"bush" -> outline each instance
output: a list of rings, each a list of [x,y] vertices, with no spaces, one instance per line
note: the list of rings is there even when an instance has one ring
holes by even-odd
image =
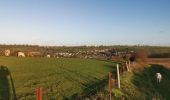
[[[137,51],[134,55],[136,61],[141,61],[146,62],[148,57],[146,52],[142,51]]]

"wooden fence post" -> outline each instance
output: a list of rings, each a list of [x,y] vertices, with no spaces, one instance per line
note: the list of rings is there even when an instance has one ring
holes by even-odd
[[[118,88],[120,88],[120,79],[119,68],[119,64],[117,64],[117,76],[118,84]]]
[[[134,69],[135,67],[135,62],[133,60],[132,65]]]
[[[126,66],[128,73],[130,71],[129,68],[127,60],[126,62]]]
[[[39,97],[39,100],[42,100],[42,87],[40,87],[39,91],[40,91],[39,95],[40,93]]]
[[[42,100],[42,88],[40,87],[41,88],[36,88],[36,100]]]
[[[109,72],[109,100],[112,100],[112,89],[113,85],[112,87],[113,84],[112,79],[112,74],[113,73]]]
[[[128,65],[129,63],[129,67],[132,71],[131,65],[131,62],[129,60]]]
[[[126,70],[126,67],[125,69],[126,65],[124,63],[123,66],[123,74]]]
[[[36,100],[39,100],[39,90],[40,89],[36,88]]]

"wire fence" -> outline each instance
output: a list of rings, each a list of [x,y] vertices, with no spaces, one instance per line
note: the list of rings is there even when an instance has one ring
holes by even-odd
[[[114,89],[112,88],[118,88],[122,87],[120,85],[120,76],[121,76],[126,72],[130,72],[132,70],[133,66],[131,62],[129,61],[125,61],[127,62],[122,62],[117,64],[116,68],[117,68],[116,72],[109,72],[108,78],[104,79],[100,82],[95,84],[92,84],[92,86],[87,87],[87,91],[86,91],[83,93],[79,95],[71,97],[74,99],[79,100],[83,99],[81,98],[86,98],[86,100],[90,100],[92,99],[96,100],[104,98],[107,98],[107,100],[112,100],[113,98],[113,94],[114,94],[112,90]],[[44,95],[45,95],[44,90],[43,92],[42,87],[38,87],[40,88],[36,88],[35,91],[36,100],[42,100]],[[104,88],[107,86],[108,86],[108,89],[105,95],[99,93],[105,91]]]

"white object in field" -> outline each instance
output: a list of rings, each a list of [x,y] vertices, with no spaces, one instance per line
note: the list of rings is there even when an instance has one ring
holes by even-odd
[[[156,73],[157,84],[158,83],[160,83],[162,79],[162,75],[160,73]]]
[[[18,52],[18,57],[26,57],[25,54],[26,53],[20,52]]]
[[[51,58],[51,54],[50,56],[49,54],[45,57],[50,58]]]
[[[10,52],[11,53],[9,49],[8,49],[4,51],[5,56],[10,56]]]
[[[117,74],[118,84],[118,88],[120,88],[120,79],[119,68],[119,64],[117,64]]]

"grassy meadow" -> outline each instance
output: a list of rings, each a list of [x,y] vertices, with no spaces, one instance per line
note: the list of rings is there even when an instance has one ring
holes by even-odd
[[[170,94],[169,96],[170,90],[170,70],[161,65],[153,64],[152,65],[146,66],[144,69],[135,71],[135,72],[128,73],[124,73],[121,77],[121,89],[113,89],[114,96],[114,100],[170,100]],[[161,73],[163,78],[161,83],[157,83],[156,81],[155,74],[156,73],[159,72]]]
[[[58,59],[54,58],[47,59],[49,58],[28,58],[6,57],[0,57],[0,62],[1,68],[0,72],[1,76],[0,81],[0,93],[1,98],[9,99],[12,98],[16,98],[20,100],[31,100],[35,99],[35,91],[36,87],[42,87],[43,89],[43,98],[44,100],[48,100],[65,99],[71,99],[75,97],[73,96],[80,95],[84,95],[89,92],[98,85],[99,85],[99,83],[107,80],[108,72],[113,71],[114,71],[114,67],[115,63],[111,62],[94,60],[90,59],[67,58],[62,58]],[[108,82],[104,82],[104,84],[107,83]]]
[[[102,61],[91,59],[69,58],[49,58],[51,59],[45,58],[28,58],[6,57],[0,57],[0,66],[1,64],[0,71],[0,100],[8,100],[12,99],[25,100],[35,100],[35,89],[38,87],[42,87],[43,91],[43,100],[73,100],[76,98],[81,98],[81,99],[90,95],[97,92],[104,94],[104,98],[108,98],[108,90],[107,86],[108,80],[108,73],[111,72],[115,74],[115,69],[116,62],[108,61]],[[113,100],[121,100],[123,99],[128,100],[158,100],[156,99],[165,100],[170,100],[169,92],[170,94],[170,70],[165,67],[160,65],[153,64],[146,66],[140,70],[136,70],[132,72],[125,72],[121,77],[121,89],[113,88]],[[163,78],[162,82],[160,84],[156,84],[155,75],[158,71],[162,74]]]

